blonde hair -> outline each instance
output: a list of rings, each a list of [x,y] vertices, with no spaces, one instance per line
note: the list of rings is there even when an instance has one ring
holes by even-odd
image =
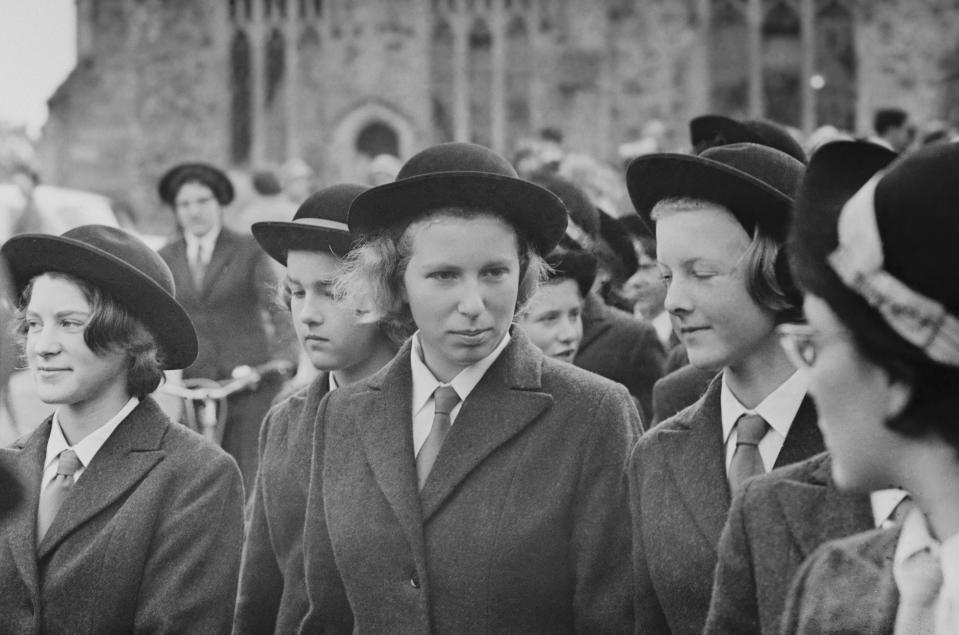
[[[492,217],[509,225],[514,231],[520,265],[518,294],[515,311],[518,313],[534,294],[540,282],[545,280],[549,269],[544,259],[536,253],[530,242],[526,240],[500,215],[489,210],[455,207],[447,207],[434,210],[403,227],[395,228],[370,236],[355,246],[345,258],[341,272],[334,281],[334,294],[340,300],[348,303],[362,315],[361,321],[381,321],[388,327],[390,332],[410,334],[416,329],[408,304],[403,300],[403,280],[406,269],[413,254],[413,226],[443,217],[470,219],[480,217]]]

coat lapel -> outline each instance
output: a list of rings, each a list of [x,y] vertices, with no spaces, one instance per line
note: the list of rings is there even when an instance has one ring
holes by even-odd
[[[541,376],[543,355],[526,337],[520,329],[513,328],[511,341],[464,402],[421,493],[423,523],[427,522],[454,490],[485,458],[520,432],[553,403],[552,396],[542,391]]]
[[[705,393],[693,408],[686,413],[686,425],[672,429],[662,429],[665,456],[674,481],[689,512],[695,519],[699,530],[714,549],[718,543],[728,512],[731,500],[726,476],[721,422],[720,403],[721,374],[710,383]]]
[[[799,462],[824,451],[825,447],[817,422],[817,414],[812,398],[805,396],[795,417],[774,466],[779,467]]]
[[[21,500],[10,516],[9,524],[3,523],[10,529],[4,532],[18,570],[36,603],[39,592],[36,534],[37,511],[47,442],[50,433],[52,417],[48,417],[36,430],[0,454],[0,459],[18,481],[23,490]]]
[[[583,313],[583,317],[584,331],[578,354],[580,353],[601,335],[612,327],[609,309],[599,296],[594,293],[590,293],[586,298]]]
[[[222,272],[229,264],[238,252],[235,248],[236,236],[224,226],[217,237],[211,258],[205,271],[201,287],[197,292],[201,295],[206,295],[207,290],[211,283],[219,278]]]
[[[167,263],[174,275],[174,279],[176,282],[176,295],[181,300],[186,297],[197,297],[198,291],[193,284],[192,275],[190,270],[186,247],[185,239],[181,237],[177,240],[168,246],[169,255]]]
[[[784,480],[781,487],[775,489],[776,496],[788,529],[805,558],[826,541],[871,529],[874,523],[868,496],[844,494],[837,489],[830,478],[831,462],[828,455],[823,455],[807,481]]]
[[[100,512],[137,484],[164,457],[160,445],[168,424],[165,416],[152,399],[144,399],[110,436],[87,467],[58,512],[37,550],[37,558],[42,560],[61,542],[81,525]]]
[[[377,482],[409,538],[415,554],[422,558],[425,551],[422,527],[422,520],[412,440],[412,418],[411,411],[412,379],[409,358],[412,344],[408,340],[389,364],[369,380],[370,390],[356,395],[357,425],[369,464]]]

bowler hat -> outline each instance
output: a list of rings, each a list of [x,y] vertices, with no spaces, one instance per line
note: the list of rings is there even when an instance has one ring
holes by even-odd
[[[595,240],[600,234],[600,224],[599,211],[585,191],[571,181],[552,172],[540,171],[529,176],[530,181],[545,188],[560,198],[568,211],[569,221],[585,234],[589,240]],[[581,243],[588,242],[567,227],[567,234],[574,233],[570,237]]]
[[[695,153],[700,154],[707,148],[738,143],[754,143],[774,148],[783,152],[803,163],[807,163],[807,155],[797,140],[782,126],[773,122],[764,120],[746,120],[740,121],[720,115],[704,115],[692,119],[689,125],[691,141]]]
[[[354,241],[349,232],[347,222],[350,205],[357,195],[369,188],[356,184],[338,184],[323,189],[311,195],[300,205],[291,222],[257,222],[252,225],[253,236],[268,255],[285,266],[287,262],[287,252],[292,250],[320,251],[327,250],[340,257],[348,253]]]
[[[17,293],[21,293],[31,279],[41,274],[53,271],[65,273],[89,282],[115,298],[146,324],[157,339],[162,350],[164,367],[168,369],[186,368],[196,359],[198,348],[196,332],[188,315],[176,300],[173,276],[168,266],[156,252],[136,237],[121,229],[100,225],[85,225],[70,230],[60,236],[26,234],[13,237],[0,248],[0,252],[7,259]]]
[[[572,279],[576,284],[583,299],[588,295],[593,285],[597,272],[597,258],[592,254],[583,250],[557,248],[545,258],[552,270],[547,278],[551,281],[566,279]]]
[[[635,209],[646,223],[652,226],[651,211],[657,203],[667,198],[682,197],[700,199],[722,205],[729,209],[750,234],[757,223],[778,240],[784,240],[787,231],[794,197],[806,166],[780,150],[752,143],[740,143],[710,148],[698,156],[682,154],[656,154],[637,157],[627,168],[627,187]]]
[[[631,276],[639,269],[639,261],[628,230],[620,220],[599,209],[601,239],[606,243],[621,265],[625,278]]]
[[[158,192],[161,200],[172,207],[179,189],[184,183],[191,181],[197,181],[209,187],[218,201],[222,205],[228,205],[234,199],[234,189],[231,181],[225,173],[212,165],[200,162],[185,162],[171,168],[161,177],[158,187]]]
[[[544,188],[519,178],[508,161],[488,148],[476,144],[455,142],[433,146],[414,155],[403,165],[394,182],[375,187],[359,195],[352,203],[349,215],[349,228],[352,233],[365,235],[389,229],[405,228],[412,221],[428,212],[446,207],[461,207],[488,210],[502,216],[526,238],[540,255],[547,255],[563,236],[567,222],[567,210],[559,198]]]

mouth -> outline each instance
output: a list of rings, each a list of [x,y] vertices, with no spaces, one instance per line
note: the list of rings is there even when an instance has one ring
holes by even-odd
[[[702,331],[707,330],[711,327],[705,326],[684,326],[679,328],[679,333],[682,335],[687,335]]]
[[[567,349],[562,351],[556,352],[552,357],[566,361],[570,361],[574,358],[576,353],[576,349]]]
[[[452,334],[461,336],[470,337],[475,337],[486,333],[490,331],[490,329],[473,329],[457,330],[451,331]]]
[[[304,342],[328,342],[329,339],[321,336],[315,335],[309,335],[304,338]]]

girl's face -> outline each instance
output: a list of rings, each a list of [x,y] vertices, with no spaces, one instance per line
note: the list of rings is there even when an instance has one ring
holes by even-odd
[[[211,188],[197,181],[188,181],[180,187],[174,199],[174,208],[180,225],[184,231],[198,237],[204,236],[220,224],[222,207]]]
[[[901,444],[900,436],[885,425],[886,421],[897,413],[902,404],[902,384],[893,385],[887,372],[862,354],[851,335],[825,301],[813,295],[807,295],[803,304],[809,327],[783,327],[794,335],[784,338],[785,349],[808,377],[809,391],[817,405],[819,425],[826,445],[832,456],[833,477],[839,487],[849,490],[870,491],[895,485],[888,471]]]
[[[690,361],[696,367],[717,370],[742,363],[752,356],[777,345],[775,338],[775,313],[756,304],[747,289],[747,261],[745,257],[751,239],[733,215],[720,206],[706,203],[702,208],[669,212],[656,221],[657,255],[662,277],[667,289],[664,305],[671,316],[674,329],[686,347]]]
[[[27,329],[25,350],[29,367],[33,375],[39,398],[46,403],[66,406],[68,410],[83,411],[95,411],[98,406],[116,401],[125,402],[129,397],[126,391],[127,358],[125,352],[117,350],[95,353],[86,344],[83,334],[92,317],[92,308],[79,287],[70,280],[45,274],[35,279],[25,317]]]
[[[514,315],[519,286],[520,266],[516,231],[505,221],[490,214],[466,219],[453,216],[438,216],[414,223],[407,230],[407,237],[411,239],[411,256],[403,278],[403,298],[408,304],[419,333],[426,364],[440,381],[447,382],[465,368],[490,354],[506,334]]]
[[[287,286],[290,293],[290,309],[298,339],[314,367],[326,371],[350,369],[369,359],[380,342],[379,329],[376,324],[359,323],[356,315],[351,309],[333,300],[332,289],[333,280],[340,268],[340,261],[332,254],[325,252],[293,250],[287,254]]]
[[[519,322],[534,344],[542,350],[545,355],[572,363],[582,339],[583,329],[581,316],[583,304],[583,299],[576,281],[567,278],[541,285],[520,318]]]

